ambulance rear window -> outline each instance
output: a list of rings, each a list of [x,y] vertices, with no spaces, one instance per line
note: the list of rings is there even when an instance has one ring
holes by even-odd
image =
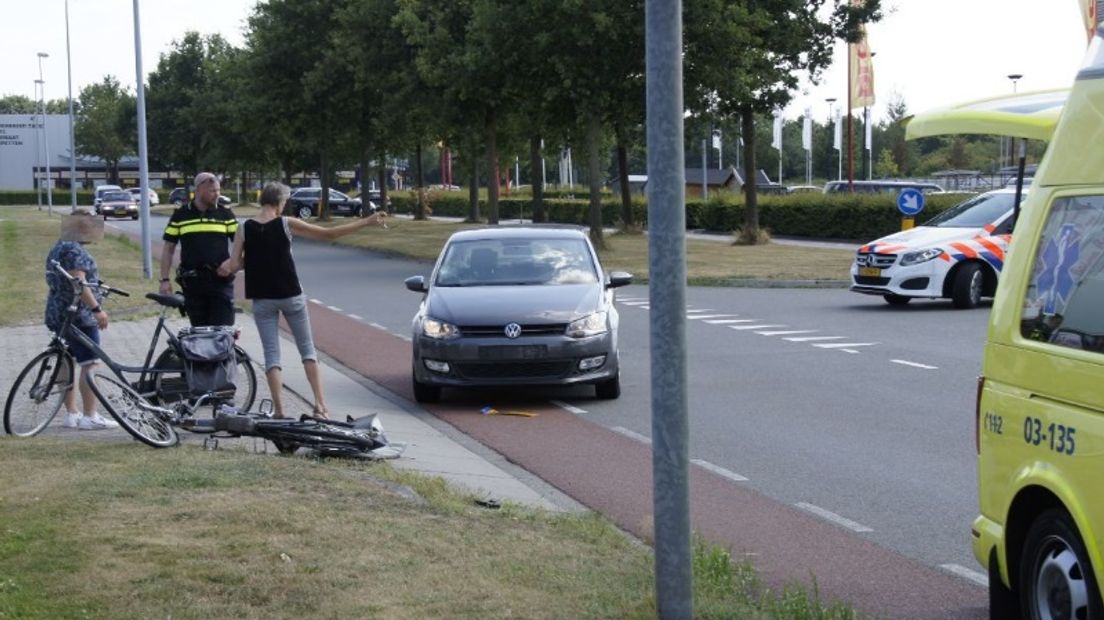
[[[1104,196],[1076,196],[1056,199],[1051,208],[1038,249],[1025,297],[1021,325],[1023,337],[1065,347],[1104,353]]]

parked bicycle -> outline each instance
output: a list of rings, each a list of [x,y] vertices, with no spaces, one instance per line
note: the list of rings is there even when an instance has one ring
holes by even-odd
[[[109,412],[111,399],[136,398],[149,405],[151,400],[165,404],[183,402],[198,395],[189,385],[189,372],[182,359],[183,341],[202,328],[186,328],[176,335],[164,324],[169,309],[183,307],[183,300],[174,295],[146,294],[147,298],[157,301],[163,308],[142,366],[125,366],[116,362],[94,342],[72,325],[78,311],[79,292],[82,286],[99,289],[105,300],[112,294],[130,296],[128,292],[103,284],[85,283],[67,273],[56,260],[50,266],[74,287],[74,300],[67,310],[63,323],[44,351],[33,358],[17,377],[6,400],[4,410],[4,429],[9,434],[25,437],[35,436],[48,426],[63,404],[65,395],[74,385],[74,363],[68,348],[69,339],[79,341],[93,351],[97,358],[105,362],[111,373],[95,372],[88,377],[93,391]],[[241,378],[237,383],[241,387],[221,386],[220,396],[244,410],[251,408],[256,392],[256,376],[248,356],[239,346],[233,345],[234,362]],[[175,432],[155,416],[138,416],[126,419],[116,418],[125,429],[137,438],[153,445],[171,445],[176,442]],[[162,331],[167,337],[168,346],[151,367],[150,362]],[[139,379],[131,384],[123,374],[137,374]]]

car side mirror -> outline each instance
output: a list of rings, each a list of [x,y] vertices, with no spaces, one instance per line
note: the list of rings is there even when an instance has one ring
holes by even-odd
[[[632,283],[632,274],[625,272],[611,272],[606,286],[609,289],[621,287]]]
[[[427,289],[424,276],[418,275],[407,278],[404,282],[407,289],[416,292],[426,292]]]

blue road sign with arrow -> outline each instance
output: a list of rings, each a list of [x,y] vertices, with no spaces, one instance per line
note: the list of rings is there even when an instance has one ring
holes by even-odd
[[[916,189],[912,188],[906,188],[900,192],[897,198],[897,205],[900,212],[907,217],[911,217],[916,215],[922,211],[925,205],[925,199],[923,193]]]

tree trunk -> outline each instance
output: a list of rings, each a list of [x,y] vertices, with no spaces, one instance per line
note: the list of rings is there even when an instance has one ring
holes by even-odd
[[[380,188],[380,207],[385,210],[388,214],[393,215],[394,211],[389,195],[389,187],[387,183],[387,176],[386,153],[380,152],[377,157],[378,163],[377,175]]]
[[[600,193],[600,174],[601,166],[600,158],[601,124],[600,116],[596,112],[592,112],[589,118],[587,130],[589,193],[589,218],[590,236],[593,244],[599,249],[605,248],[602,226],[601,198]]]
[[[362,214],[368,217],[370,209],[370,198],[369,193],[370,185],[368,176],[371,158],[370,156],[371,152],[370,147],[366,146],[362,151],[361,156],[359,180],[360,180],[360,197],[364,208]]]
[[[330,185],[329,176],[329,161],[327,156],[324,152],[320,157],[320,168],[319,172],[321,189],[318,210],[318,218],[321,220],[329,220],[329,196],[328,194]]]
[[[486,153],[488,169],[488,211],[487,220],[489,224],[497,225],[499,221],[499,207],[498,203],[499,193],[499,172],[497,156],[495,110],[492,108],[487,111],[485,119],[486,145]]]
[[[548,217],[545,207],[543,194],[544,184],[542,162],[543,164],[543,156],[540,136],[535,135],[530,138],[530,174],[531,178],[533,211],[533,222],[548,222]]]
[[[480,222],[479,187],[478,164],[478,157],[470,156],[469,196],[469,212],[468,221],[472,223],[476,223]],[[472,153],[476,152],[473,148]]]
[[[282,182],[286,185],[291,186],[291,169],[292,165],[290,157],[286,157],[281,160],[282,178]]]
[[[754,119],[754,113],[750,108],[746,108],[741,111],[741,130],[744,141],[744,168],[745,222],[741,237],[751,244],[756,243],[759,235],[759,223],[756,184],[756,173]]]
[[[621,217],[622,221],[622,228],[629,231],[635,227],[635,220],[634,216],[628,176],[629,176],[627,157],[627,148],[625,145],[625,138],[622,130],[618,127],[617,134],[617,152],[618,168],[620,176],[620,186],[622,209]]]
[[[416,201],[414,215],[414,220],[427,220],[426,207],[424,200],[424,193],[422,189],[423,183],[421,159],[422,157],[422,146],[420,142],[416,145],[415,156],[415,188]]]

